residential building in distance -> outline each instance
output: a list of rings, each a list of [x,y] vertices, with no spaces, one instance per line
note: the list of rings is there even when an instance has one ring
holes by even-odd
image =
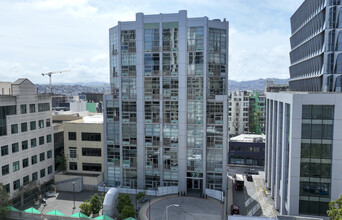
[[[249,100],[249,132],[252,134],[265,134],[265,126],[266,106],[266,101],[265,94],[261,94],[257,91],[253,91],[250,93]]]
[[[289,69],[290,71],[290,77],[289,86],[292,91],[338,92],[342,92],[342,54],[339,53],[342,51],[341,36],[342,20],[339,19],[340,15],[340,1],[332,0],[305,0],[291,18],[291,30],[292,34],[290,40],[291,45],[290,60],[291,64]]]
[[[249,100],[250,92],[246,91],[237,91],[233,92],[229,92],[229,108],[228,112],[229,124],[229,135],[231,136],[235,136],[241,134],[245,134],[250,133],[250,125],[249,121],[250,117],[250,109],[249,104],[250,106]]]
[[[229,151],[228,156],[229,154],[228,163],[230,164],[234,164],[250,166],[264,166],[265,152],[265,135],[247,134],[242,134],[235,137],[230,138],[229,143]]]
[[[341,170],[342,152],[340,135],[342,124],[341,106],[342,102],[341,83],[341,63],[338,51],[342,51],[335,39],[339,39],[341,34],[339,22],[335,22],[337,15],[340,16],[340,1],[305,0],[291,18],[292,35],[291,42],[290,90],[295,91],[266,92],[266,132],[265,179],[267,188],[271,190],[271,195],[274,199],[276,208],[281,214],[292,215],[326,216],[329,202],[338,199],[342,194],[342,181]]]
[[[0,83],[0,145],[1,149],[0,162],[1,171],[0,180],[4,187],[10,194],[11,198],[19,197],[19,188],[24,185],[30,182],[36,182],[43,184],[53,179],[54,171],[54,156],[53,133],[51,122],[52,113],[51,112],[51,99],[50,95],[44,94],[35,94],[36,91],[33,83],[29,79],[21,78],[13,83],[5,82]]]
[[[120,22],[109,31],[110,43],[110,70],[111,94],[104,96],[105,163],[105,180],[108,185],[124,188],[157,190],[162,187],[176,189],[176,192],[206,194],[215,190],[221,193],[226,190],[228,131],[228,96],[227,92],[228,82],[228,22],[217,19],[209,21],[208,17],[188,18],[186,11],[182,10],[178,13],[170,14],[145,15],[141,13],[136,13],[136,21]]]

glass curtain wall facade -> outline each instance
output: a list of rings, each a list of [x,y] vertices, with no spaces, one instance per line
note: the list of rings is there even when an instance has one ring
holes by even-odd
[[[160,187],[178,187],[178,191],[185,192],[189,190],[197,190],[204,194],[206,189],[225,191],[226,177],[227,129],[227,100],[228,72],[227,68],[228,46],[228,22],[224,21],[210,20],[206,17],[200,18],[187,18],[186,11],[181,11],[175,14],[145,15],[138,13],[136,22],[121,22],[116,26],[110,29],[110,48],[111,94],[104,97],[105,110],[106,166],[105,176],[107,184],[127,188],[152,189],[156,190]]]
[[[291,27],[292,35],[290,39],[291,45],[290,59],[291,63],[290,68],[290,80],[289,84],[292,91],[307,91],[342,92],[342,43],[342,2],[339,0],[306,0],[294,14],[291,18]]]

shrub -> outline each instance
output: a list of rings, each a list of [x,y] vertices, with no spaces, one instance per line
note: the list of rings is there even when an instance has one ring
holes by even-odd
[[[87,200],[86,202],[83,202],[80,206],[80,212],[81,212],[86,215],[89,216],[90,216],[92,212],[92,208],[90,202],[89,204]]]

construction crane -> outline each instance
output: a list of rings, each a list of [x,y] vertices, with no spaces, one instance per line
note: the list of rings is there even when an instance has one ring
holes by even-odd
[[[72,70],[63,70],[61,71],[56,71],[52,72],[42,73],[42,76],[47,76],[45,75],[49,76],[49,83],[50,93],[52,96],[52,86],[51,75],[54,74],[65,72],[68,72]]]

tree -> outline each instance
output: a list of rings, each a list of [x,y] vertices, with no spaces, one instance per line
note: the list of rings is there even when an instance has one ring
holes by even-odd
[[[58,155],[56,158],[57,170],[65,172],[67,169],[67,161],[65,156],[64,154],[62,155]]]
[[[98,214],[100,212],[102,205],[102,201],[101,197],[97,194],[94,194],[94,195],[90,197],[90,201],[91,209],[93,214]]]
[[[127,194],[120,194],[118,198],[118,201],[117,208],[120,214],[121,213],[122,213],[123,208],[128,205],[132,205],[131,203],[131,199],[129,195]]]
[[[330,220],[338,220],[342,219],[342,194],[341,197],[335,201],[331,201],[329,204],[329,211],[328,209],[327,213],[330,218]]]
[[[135,217],[135,213],[136,215],[134,208],[132,204],[128,205],[127,205],[123,207],[122,211],[121,215],[122,213],[122,219],[125,219],[131,217]]]
[[[136,198],[137,200],[142,199],[145,197],[146,193],[147,192],[139,192],[138,194],[137,192]]]
[[[92,212],[92,208],[90,202],[89,204],[87,200],[86,202],[83,202],[80,206],[80,212],[88,216],[90,216]]]
[[[9,194],[4,188],[2,183],[0,183],[0,220],[5,219],[5,214],[9,211],[7,206],[11,205],[10,204],[9,200],[10,196]]]

